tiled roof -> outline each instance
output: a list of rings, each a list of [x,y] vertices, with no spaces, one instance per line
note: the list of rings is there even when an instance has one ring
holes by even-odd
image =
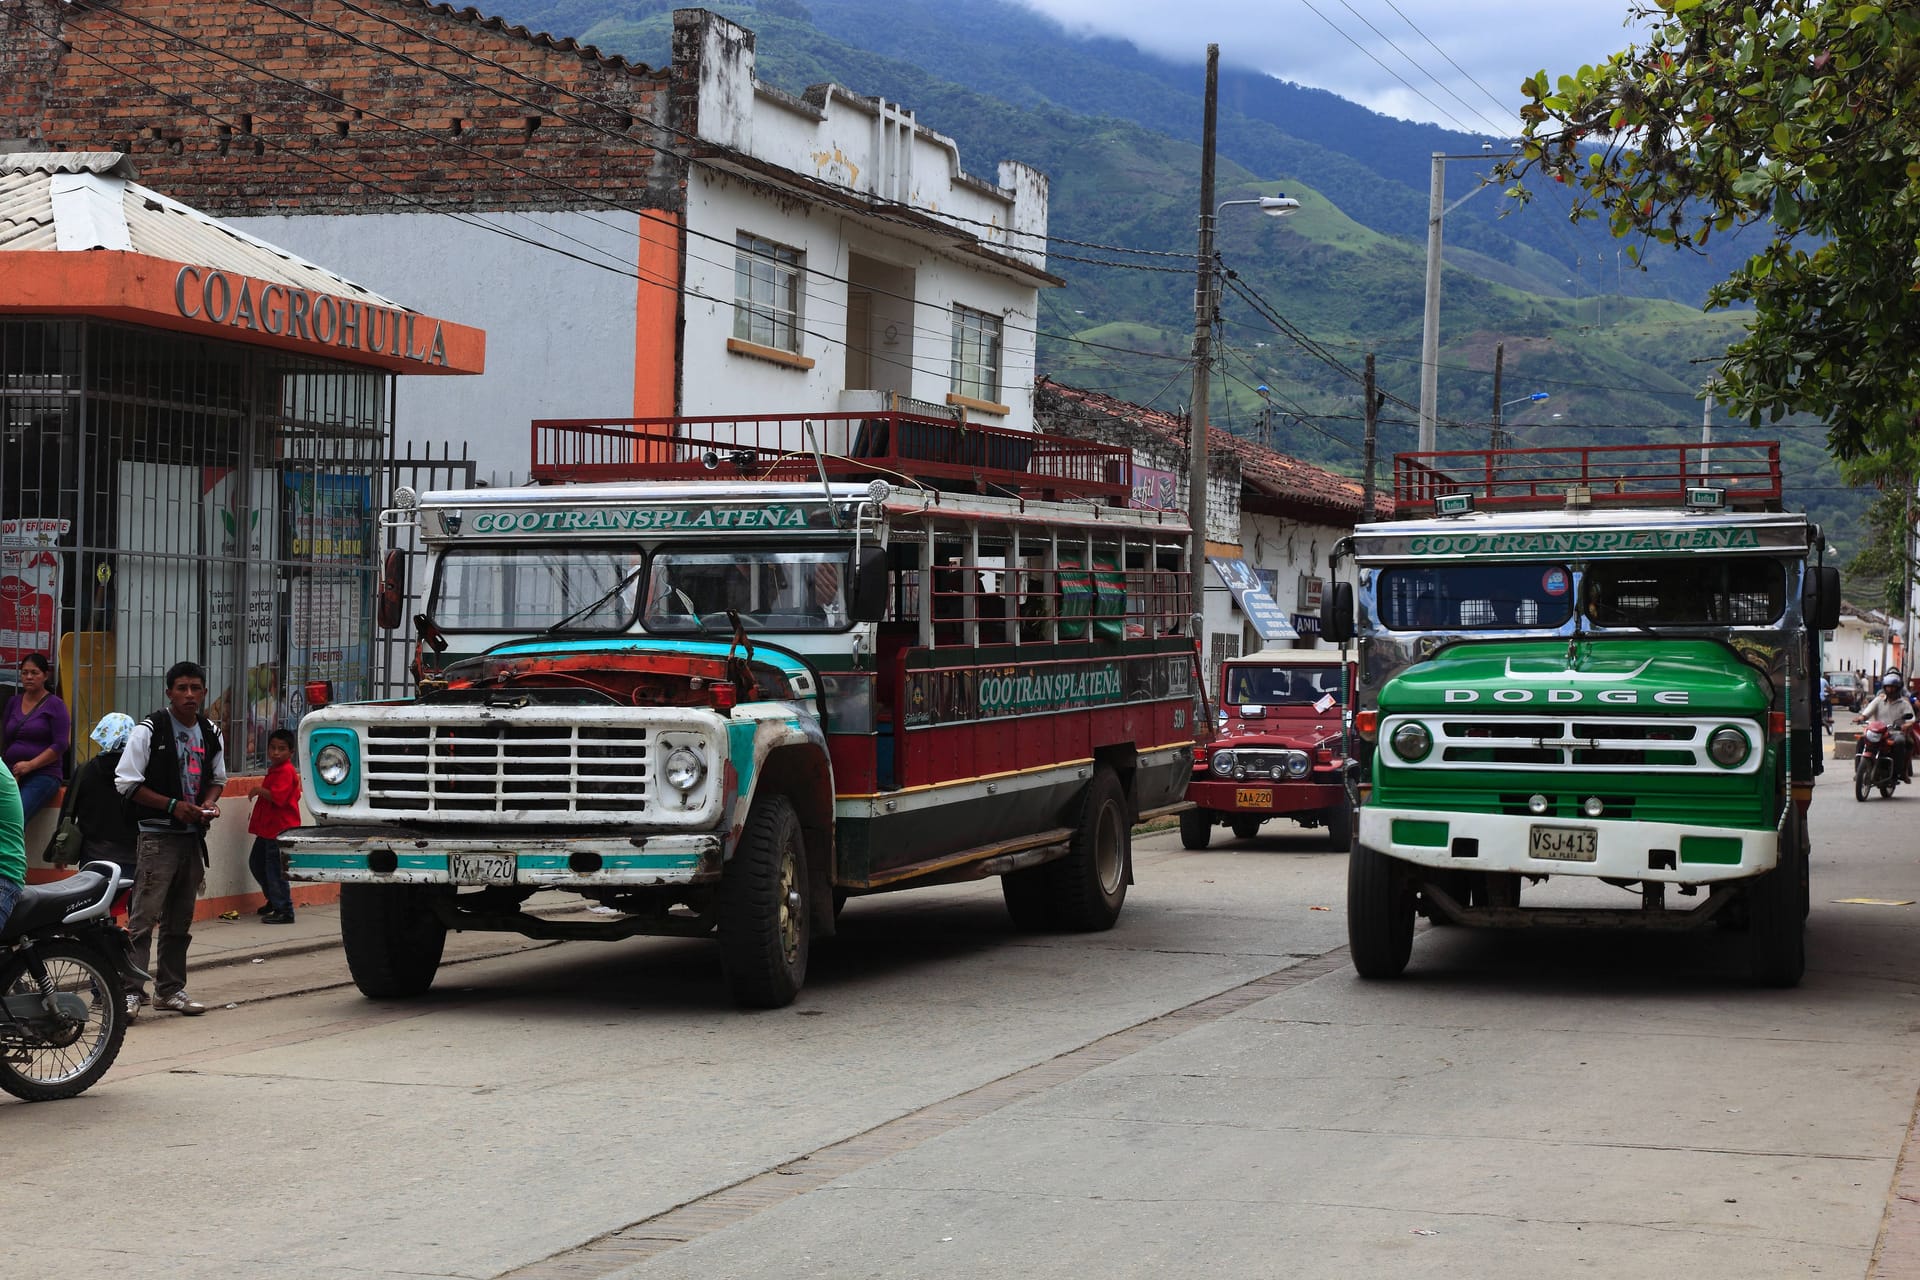
[[[1243,487],[1280,502],[1317,508],[1357,519],[1362,509],[1362,483],[1242,438],[1210,423],[1208,434],[1208,449],[1236,457],[1240,465]],[[1092,411],[1134,423],[1173,443],[1184,445],[1190,437],[1187,418],[1141,406],[1098,392],[1070,387],[1042,377],[1042,388]],[[1391,517],[1393,505],[1389,484],[1376,489],[1375,508],[1377,519]]]

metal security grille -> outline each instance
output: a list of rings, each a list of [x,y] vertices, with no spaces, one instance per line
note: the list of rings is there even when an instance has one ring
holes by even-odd
[[[494,819],[530,815],[571,815],[599,821],[632,821],[644,816],[650,800],[649,737],[646,725],[506,722],[398,724],[373,718],[364,729],[367,800],[372,809],[402,814],[431,812],[438,818],[465,816]]]
[[[225,728],[230,770],[260,765],[269,731],[298,722],[307,680],[329,680],[340,698],[372,693],[371,556],[377,489],[392,424],[393,378],[384,373],[257,347],[93,320],[0,319],[0,662],[10,666],[28,652],[48,653],[73,717],[78,756],[92,753],[86,731],[108,710],[143,716],[164,703],[163,674],[177,660],[192,659],[208,670],[208,714]]]
[[[1381,726],[1380,739],[1390,763],[1406,765],[1392,736],[1401,725],[1417,721],[1427,727],[1433,746],[1415,765],[1425,769],[1510,771],[1573,769],[1599,774],[1651,774],[1696,773],[1739,775],[1754,773],[1761,765],[1765,743],[1758,724],[1746,720],[1568,717],[1447,716],[1438,718],[1397,715]],[[1747,739],[1747,756],[1739,765],[1719,766],[1706,754],[1709,735],[1721,728],[1735,730]]]

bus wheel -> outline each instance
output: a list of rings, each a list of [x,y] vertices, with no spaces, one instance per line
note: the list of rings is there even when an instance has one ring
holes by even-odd
[[[727,866],[720,889],[717,920],[723,967],[733,1000],[742,1008],[778,1008],[792,1003],[805,980],[809,951],[807,884],[804,846],[799,820],[790,800],[782,794],[757,796],[748,815],[741,840]]]
[[[1749,962],[1751,977],[1759,985],[1784,988],[1799,985],[1805,970],[1804,930],[1806,921],[1802,910],[1802,853],[1796,838],[1783,839],[1777,867],[1750,882],[1747,893]]]
[[[1349,855],[1347,917],[1349,945],[1354,966],[1363,979],[1384,979],[1399,976],[1409,960],[1414,921],[1414,898],[1394,859],[1367,847],[1355,845]]]
[[[1324,818],[1327,834],[1328,848],[1338,851],[1350,851],[1353,839],[1352,810],[1345,802],[1325,812]]]
[[[434,909],[434,899],[452,896],[450,887],[434,885],[384,884],[345,884],[340,889],[340,923],[343,947],[352,978],[363,995],[373,999],[405,998],[421,995],[430,987],[441,961],[447,928]]]
[[[1089,932],[1109,930],[1117,920],[1126,896],[1130,870],[1131,824],[1122,787],[1111,767],[1097,766],[1087,787],[1067,856],[1042,866],[1048,890],[1048,905],[1054,927],[1065,931]]]
[[[1209,845],[1213,819],[1210,811],[1198,808],[1181,812],[1179,820],[1180,835],[1183,848],[1189,850],[1205,850]]]

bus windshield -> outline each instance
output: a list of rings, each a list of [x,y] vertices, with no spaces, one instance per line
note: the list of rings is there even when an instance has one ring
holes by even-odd
[[[1587,567],[1584,577],[1587,616],[1596,627],[1771,625],[1782,617],[1786,603],[1785,571],[1780,562],[1752,557],[1683,556],[1643,561],[1596,561]]]
[[[1390,567],[1379,572],[1377,607],[1382,625],[1394,631],[1557,629],[1572,616],[1574,596],[1571,570],[1564,563],[1453,564],[1430,567]]]
[[[637,612],[643,552],[636,546],[578,548],[542,547],[513,548],[460,546],[449,549],[439,560],[428,604],[429,615],[442,631],[532,633],[554,630],[603,632],[629,629]]]
[[[651,633],[698,634],[730,629],[729,610],[738,617],[744,629],[759,631],[842,631],[851,625],[845,597],[846,546],[793,550],[662,551],[654,556],[647,581],[643,624]]]

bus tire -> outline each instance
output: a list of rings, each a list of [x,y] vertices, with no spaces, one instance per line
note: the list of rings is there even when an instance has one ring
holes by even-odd
[[[1349,946],[1354,967],[1363,979],[1389,979],[1401,975],[1410,957],[1414,920],[1414,898],[1395,859],[1358,844],[1349,853],[1347,916]]]
[[[1179,819],[1179,826],[1182,848],[1194,851],[1208,848],[1213,822],[1212,812],[1197,808],[1181,812]]]
[[[402,884],[345,884],[340,887],[340,924],[343,947],[352,978],[363,995],[372,999],[399,999],[419,996],[429,989],[442,959],[447,928],[434,907],[435,900],[452,896],[450,886]]]
[[[1749,924],[1747,934],[1751,979],[1758,985],[1780,988],[1797,987],[1805,972],[1804,919],[1802,909],[1802,854],[1797,839],[1783,840],[1778,865],[1754,880],[1747,892]]]
[[[1343,803],[1327,811],[1324,815],[1328,848],[1338,851],[1351,851],[1353,836],[1352,809]]]
[[[1052,926],[1066,932],[1095,932],[1110,929],[1118,919],[1128,889],[1131,825],[1124,792],[1112,768],[1099,764],[1087,786],[1066,857],[1042,865]]]
[[[798,815],[787,796],[776,793],[756,797],[745,822],[742,838],[725,870],[718,901],[717,922],[723,969],[733,999],[740,1008],[780,1008],[792,1003],[803,984],[809,956],[808,887],[804,842]]]

